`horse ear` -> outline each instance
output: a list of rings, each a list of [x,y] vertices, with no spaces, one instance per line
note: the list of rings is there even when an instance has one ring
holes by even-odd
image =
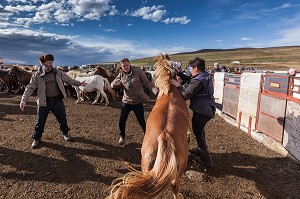
[[[169,55],[167,54],[166,53],[165,58],[170,61]]]
[[[156,61],[162,60],[163,58],[163,54],[161,52],[160,55],[159,53],[157,57],[156,55]]]

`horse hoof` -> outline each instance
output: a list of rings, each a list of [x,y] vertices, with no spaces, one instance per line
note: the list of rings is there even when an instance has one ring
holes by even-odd
[[[176,194],[178,195],[174,195],[174,199],[184,199],[183,195],[180,193]]]

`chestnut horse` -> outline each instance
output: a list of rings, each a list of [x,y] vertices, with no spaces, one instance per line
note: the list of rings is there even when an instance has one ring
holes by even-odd
[[[105,78],[107,78],[110,83],[116,78],[116,75],[113,74],[109,71],[105,69],[100,66],[97,66],[95,69],[94,75],[100,75]]]
[[[179,192],[180,179],[186,168],[188,159],[188,145],[187,136],[189,117],[189,113],[185,102],[181,95],[175,86],[170,84],[170,78],[174,78],[175,70],[171,67],[168,56],[159,55],[155,64],[155,84],[159,91],[158,98],[147,120],[147,125],[141,151],[142,158],[141,163],[142,171],[140,172],[135,170],[128,173],[123,177],[116,180],[110,194],[109,199],[151,199],[156,197],[165,191],[170,187],[173,193],[174,199],[181,199],[184,197]]]
[[[9,73],[7,74],[12,75],[16,75],[18,79],[19,83],[19,87],[15,93],[18,93],[21,89],[26,87],[29,83],[33,74],[33,73],[26,70],[22,68],[17,66],[13,66]]]

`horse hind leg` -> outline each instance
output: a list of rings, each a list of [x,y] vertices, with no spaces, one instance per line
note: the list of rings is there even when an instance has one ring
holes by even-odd
[[[96,94],[96,96],[94,102],[92,102],[92,105],[96,104],[98,102],[100,95],[100,93],[97,89]]]
[[[104,105],[109,105],[109,101],[107,96],[105,92],[103,90],[101,91],[100,92],[102,97],[103,95],[104,100],[105,98],[105,102],[106,104]]]
[[[180,193],[179,192],[179,179],[174,179],[171,183],[171,191],[172,189],[174,199],[184,199],[183,195]]]

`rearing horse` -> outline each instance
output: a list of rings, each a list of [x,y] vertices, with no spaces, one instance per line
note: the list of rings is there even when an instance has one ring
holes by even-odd
[[[187,136],[189,117],[188,109],[184,100],[175,86],[170,84],[170,78],[174,78],[175,70],[171,67],[168,56],[159,55],[155,64],[155,84],[159,91],[158,98],[147,120],[147,125],[141,151],[142,157],[141,163],[142,171],[132,171],[128,173],[123,177],[118,179],[120,181],[112,189],[109,199],[151,199],[156,197],[170,187],[173,193],[174,199],[181,199],[184,197],[179,192],[180,178],[186,169],[188,158],[188,145]]]

